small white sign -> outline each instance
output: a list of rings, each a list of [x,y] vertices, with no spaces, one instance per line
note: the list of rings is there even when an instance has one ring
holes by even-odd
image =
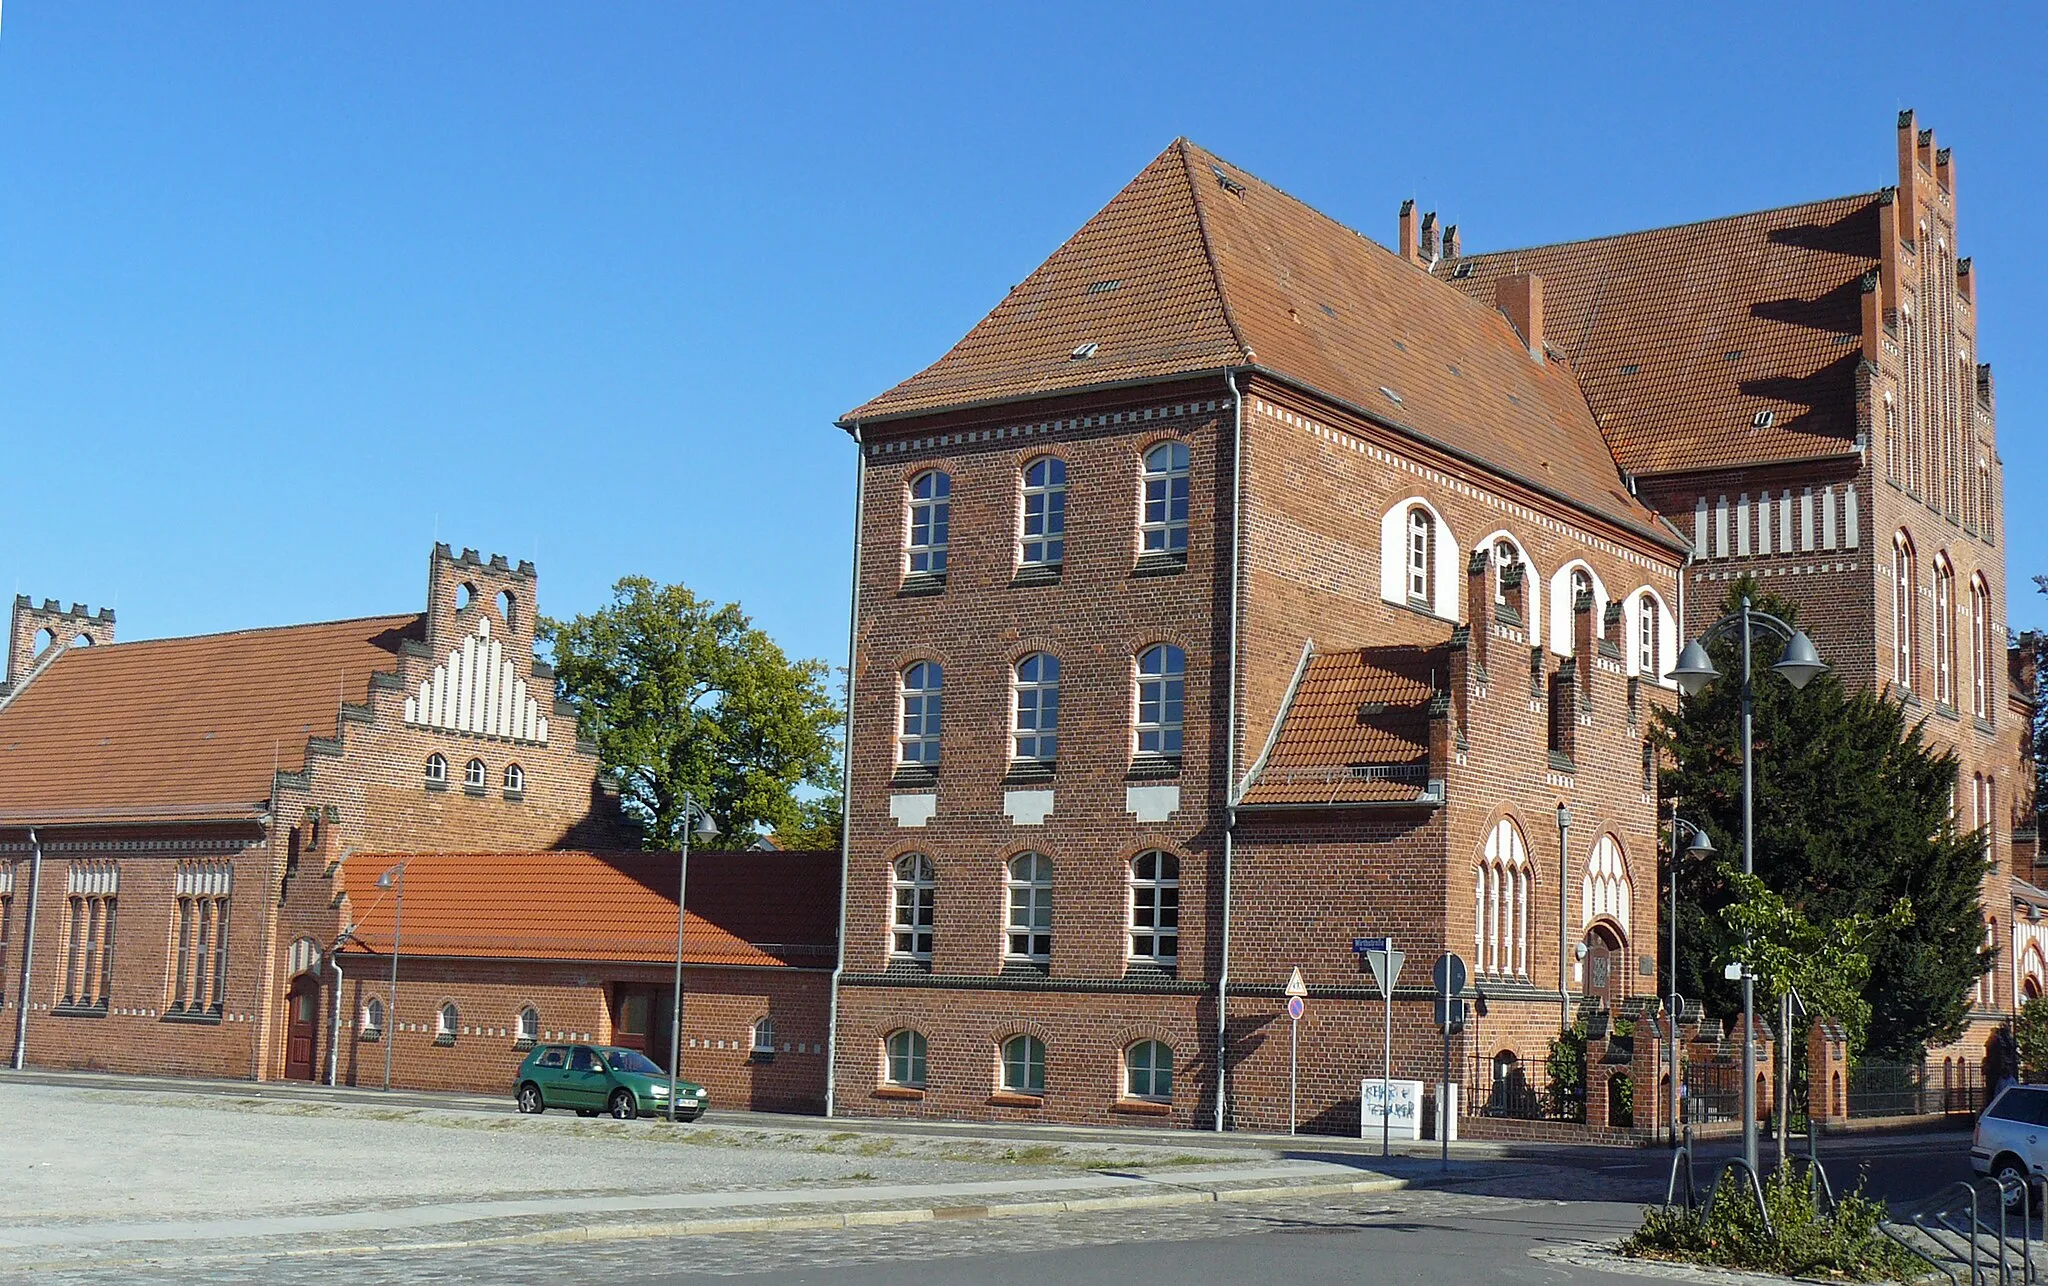
[[[1361,1138],[1381,1137],[1383,1116],[1386,1120],[1386,1130],[1391,1139],[1422,1140],[1423,1081],[1397,1079],[1387,1082],[1371,1078],[1361,1081]]]

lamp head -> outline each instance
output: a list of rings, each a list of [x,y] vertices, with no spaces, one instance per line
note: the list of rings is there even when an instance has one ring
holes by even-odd
[[[721,832],[718,826],[708,813],[699,810],[696,823],[692,830],[692,838],[699,842],[707,842],[718,837]]]
[[[1687,643],[1680,655],[1676,667],[1666,676],[1674,681],[1686,696],[1696,696],[1720,675],[1708,654],[1696,639]]]
[[[1687,847],[1687,852],[1695,858],[1705,858],[1715,853],[1716,849],[1710,838],[1705,831],[1697,827],[1692,827],[1693,836]]]
[[[1780,660],[1772,667],[1796,689],[1802,689],[1814,678],[1829,668],[1820,658],[1812,641],[1803,631],[1796,631],[1785,648]]]
[[[395,887],[402,878],[404,870],[404,862],[382,871],[375,883],[375,887],[381,890],[389,890]]]

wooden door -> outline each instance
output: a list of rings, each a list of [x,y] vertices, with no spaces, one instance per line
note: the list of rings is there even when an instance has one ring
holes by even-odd
[[[287,997],[287,1032],[285,1078],[296,1080],[317,1080],[316,1059],[320,1010],[320,983],[313,975],[302,975],[293,982]]]

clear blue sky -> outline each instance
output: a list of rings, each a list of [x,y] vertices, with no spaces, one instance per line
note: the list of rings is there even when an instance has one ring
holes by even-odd
[[[1444,212],[1478,250],[1633,229],[1875,188],[1895,181],[1894,112],[1911,105],[1957,155],[1962,249],[1980,269],[1982,356],[1997,368],[2016,624],[2048,624],[2027,577],[2048,567],[2037,499],[2048,476],[2040,311],[2048,305],[2047,19],[2014,4],[1929,23],[1927,6],[1362,6],[884,5],[78,4],[7,0],[0,36],[0,589],[117,606],[128,638],[414,609],[432,538],[539,560],[543,608],[561,616],[598,605],[616,576],[637,571],[741,603],[794,653],[843,659],[853,453],[834,417],[934,358],[1176,135],[1185,134],[1385,243],[1405,196]]]

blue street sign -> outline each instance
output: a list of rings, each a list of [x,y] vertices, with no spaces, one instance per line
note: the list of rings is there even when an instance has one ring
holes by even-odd
[[[1357,937],[1352,940],[1351,949],[1356,953],[1363,953],[1371,951],[1384,951],[1389,949],[1389,939],[1383,936],[1378,937]]]

